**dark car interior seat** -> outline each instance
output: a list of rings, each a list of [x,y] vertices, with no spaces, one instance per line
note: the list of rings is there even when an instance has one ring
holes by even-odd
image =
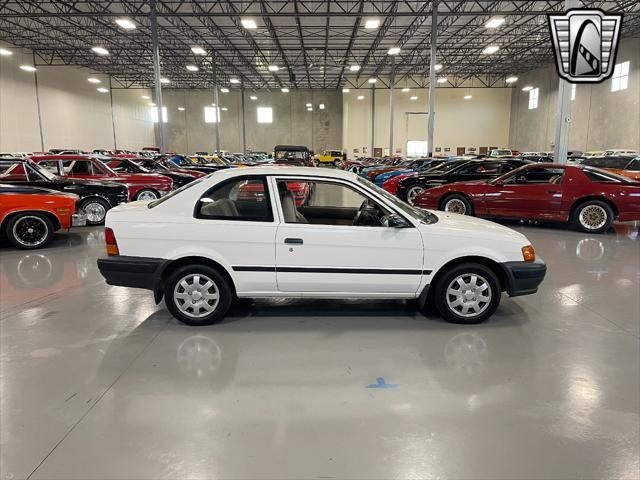
[[[238,217],[240,216],[237,208],[235,204],[232,200],[225,198],[209,203],[207,203],[201,207],[201,212],[204,216],[215,217]]]
[[[289,190],[284,182],[278,182],[278,189],[282,207],[285,221],[287,223],[309,223],[307,219],[297,210],[294,194]]]

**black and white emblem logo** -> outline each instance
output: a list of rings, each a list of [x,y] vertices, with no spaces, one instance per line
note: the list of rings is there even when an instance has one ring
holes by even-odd
[[[604,81],[612,75],[621,27],[622,19],[622,14],[609,14],[597,9],[571,9],[563,15],[549,15],[548,19],[553,43],[558,75],[571,83],[598,83]]]

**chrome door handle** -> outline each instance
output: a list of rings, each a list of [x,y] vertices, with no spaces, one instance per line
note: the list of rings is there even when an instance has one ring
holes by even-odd
[[[303,239],[299,238],[286,238],[284,241],[285,244],[295,244],[302,245],[303,243]]]

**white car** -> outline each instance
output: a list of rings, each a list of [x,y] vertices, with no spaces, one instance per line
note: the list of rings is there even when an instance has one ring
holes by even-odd
[[[478,323],[489,317],[498,307],[502,290],[513,296],[535,293],[547,270],[544,262],[535,259],[535,251],[525,236],[501,225],[472,217],[413,208],[359,176],[338,170],[268,166],[258,168],[222,170],[199,179],[155,201],[139,201],[121,205],[107,212],[105,235],[109,257],[98,260],[99,269],[109,285],[153,289],[158,304],[164,296],[167,307],[176,318],[192,326],[220,322],[235,298],[277,297],[411,299],[432,303],[446,320],[457,323]]]

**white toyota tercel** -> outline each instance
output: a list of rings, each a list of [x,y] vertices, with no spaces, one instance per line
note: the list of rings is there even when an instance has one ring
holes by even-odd
[[[535,293],[547,270],[524,235],[498,224],[466,216],[415,209],[370,182],[351,173],[334,170],[299,167],[258,167],[220,171],[195,181],[156,201],[139,201],[118,206],[107,213],[105,234],[108,257],[98,260],[99,269],[109,285],[151,289],[158,304],[164,296],[169,311],[180,321],[194,326],[221,322],[235,298],[277,297],[419,299],[421,307],[431,302],[447,321],[466,324],[482,322],[497,309],[503,290],[513,297]]]

